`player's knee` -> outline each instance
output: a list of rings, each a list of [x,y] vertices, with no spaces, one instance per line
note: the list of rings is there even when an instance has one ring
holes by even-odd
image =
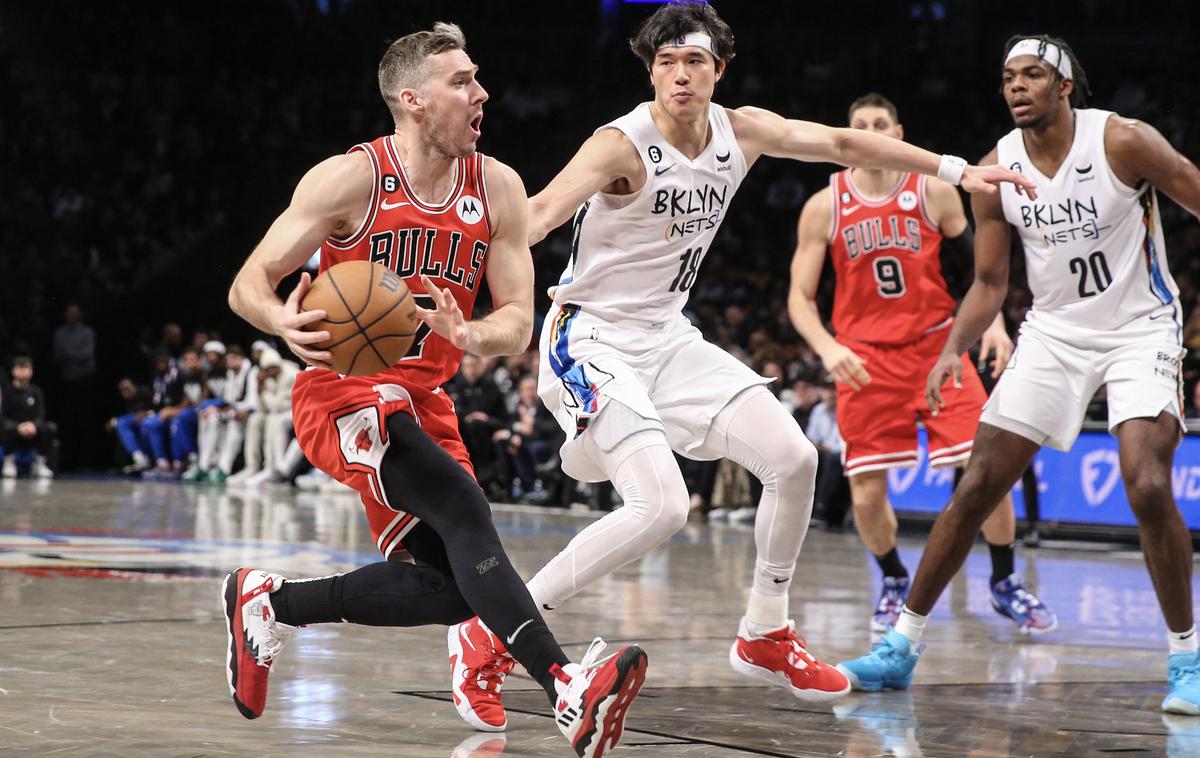
[[[760,479],[765,487],[776,487],[781,491],[787,492],[813,486],[815,479],[819,458],[818,452],[813,444],[796,428],[795,433],[785,436],[774,445],[768,459],[763,462],[762,471],[753,471]]]
[[[644,531],[659,540],[666,540],[683,528],[687,521],[690,505],[690,497],[682,477],[676,471],[663,475],[654,488],[646,487],[641,489],[652,494],[642,494],[643,501],[639,503],[625,503],[645,515],[647,522],[644,527]]]
[[[1160,466],[1147,465],[1134,467],[1126,473],[1125,484],[1128,500],[1136,518],[1140,521],[1163,518],[1169,515],[1174,508],[1170,469]]]

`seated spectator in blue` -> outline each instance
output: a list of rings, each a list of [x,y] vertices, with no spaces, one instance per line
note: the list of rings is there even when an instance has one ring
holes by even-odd
[[[3,425],[0,439],[4,452],[3,466],[0,473],[5,478],[15,478],[17,474],[17,456],[23,453],[32,458],[31,474],[38,479],[50,479],[55,475],[46,460],[56,439],[57,428],[54,423],[46,420],[46,407],[42,390],[32,383],[33,363],[31,357],[19,356],[12,361],[11,382],[0,391],[0,411]]]
[[[561,430],[555,418],[540,400],[537,394],[537,378],[532,376],[526,376],[518,383],[518,400],[513,413],[514,421],[506,428],[497,430],[492,438],[497,444],[499,454],[507,456],[515,476],[511,493],[514,499],[527,499],[540,504],[544,499],[543,483],[539,468],[553,458],[555,451],[561,443]]]
[[[225,389],[227,383],[226,368],[226,346],[218,340],[209,340],[203,346],[204,359],[202,368],[205,378],[202,397],[197,405],[180,414],[179,419],[195,420],[193,439],[195,440],[194,455],[189,456],[187,469],[182,476],[183,481],[202,481],[206,479],[208,469],[212,466],[211,457],[204,454],[209,448],[200,444],[201,439],[208,436],[200,426],[205,419],[219,413],[226,406]]]
[[[148,451],[144,450],[139,432],[139,424],[152,409],[152,395],[147,387],[136,385],[131,377],[123,377],[118,381],[117,388],[122,400],[123,408],[121,415],[110,419],[106,425],[108,430],[115,431],[124,450],[133,461],[122,470],[127,474],[138,473],[150,467]]]
[[[205,378],[199,352],[189,346],[181,355],[179,364],[171,365],[154,380],[154,404],[157,410],[144,418],[140,426],[143,443],[149,447],[155,461],[155,467],[143,473],[144,478],[177,478],[182,472],[184,462],[197,454],[196,440],[197,420],[195,408],[203,398]]]

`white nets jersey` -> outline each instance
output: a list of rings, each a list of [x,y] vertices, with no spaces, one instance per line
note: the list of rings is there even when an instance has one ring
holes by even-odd
[[[699,269],[748,167],[724,108],[712,102],[709,110],[710,144],[692,161],[670,145],[653,123],[649,103],[643,103],[626,115],[600,128],[617,128],[633,143],[644,165],[647,181],[638,193],[622,196],[597,192],[575,214],[571,258],[554,294],[555,303],[580,305],[584,311],[608,320],[634,319],[649,322],[667,321],[682,311]]]
[[[1001,185],[1003,213],[1020,234],[1033,301],[1027,324],[1053,333],[1108,332],[1125,328],[1179,326],[1178,288],[1168,270],[1156,193],[1145,181],[1136,188],[1127,187],[1110,169],[1104,145],[1104,129],[1111,112],[1092,109],[1076,109],[1074,141],[1067,156],[1052,179],[1041,174],[1027,155],[1020,129],[1015,129],[1000,140],[997,147],[998,164],[1021,171],[1035,182],[1038,196],[1035,201],[1017,193],[1012,184]]]

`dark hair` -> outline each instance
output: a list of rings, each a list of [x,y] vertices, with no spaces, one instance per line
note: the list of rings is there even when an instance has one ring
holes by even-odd
[[[227,355],[232,355],[245,356],[245,353],[243,349],[240,345],[235,343],[228,346],[227,351]]]
[[[855,111],[864,107],[876,107],[885,109],[889,114],[895,123],[899,124],[898,112],[896,106],[887,98],[880,94],[875,92],[871,92],[856,99],[849,107],[847,114],[847,122],[851,121]]]
[[[648,69],[652,66],[659,48],[670,41],[683,37],[692,32],[702,32],[711,37],[714,55],[720,60],[727,63],[735,56],[733,35],[729,26],[721,19],[713,8],[702,0],[677,0],[663,5],[640,25],[634,37],[630,39],[630,47]]]
[[[1044,59],[1048,44],[1056,45],[1065,53],[1071,65],[1072,73],[1072,79],[1075,85],[1070,95],[1069,101],[1071,106],[1075,108],[1085,107],[1087,98],[1092,94],[1088,82],[1087,75],[1071,47],[1063,39],[1043,34],[1018,34],[1009,38],[1005,46],[1003,58],[1007,59],[1009,53],[1016,44],[1025,39],[1039,40],[1038,57]],[[1051,65],[1054,75],[1060,79],[1064,78],[1055,66]]]
[[[200,358],[200,351],[194,347],[190,346],[181,351],[180,358],[188,354],[192,354]]]
[[[379,64],[378,81],[381,93],[394,119],[398,120],[403,111],[397,98],[401,89],[421,87],[429,76],[429,57],[451,50],[465,50],[466,42],[461,28],[454,24],[445,22],[436,22],[431,30],[416,32],[400,38],[390,43]]]
[[[29,356],[19,355],[13,358],[12,363],[12,368],[21,367],[33,367],[33,360]]]

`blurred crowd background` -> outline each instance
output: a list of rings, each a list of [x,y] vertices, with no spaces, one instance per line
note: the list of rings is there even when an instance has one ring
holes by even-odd
[[[8,382],[0,385],[0,413],[40,386],[38,430],[29,443],[31,472],[128,469],[151,475],[222,479],[226,447],[247,464],[253,437],[259,478],[295,477],[305,467],[269,422],[269,393],[280,395],[292,369],[263,367],[264,350],[291,366],[287,349],[241,322],[227,309],[225,293],[237,269],[311,164],[393,129],[376,84],[377,61],[389,40],[444,19],[461,24],[489,95],[479,147],[520,172],[531,194],[545,185],[592,130],[651,96],[647,76],[625,40],[655,5],[604,0],[493,2],[273,0],[251,3],[79,3],[51,0],[0,7],[0,361]],[[1002,45],[1009,34],[1047,32],[1067,38],[1091,78],[1094,105],[1149,121],[1190,158],[1200,156],[1200,68],[1193,50],[1200,9],[1182,0],[983,3],[964,0],[812,4],[730,1],[713,3],[734,30],[738,52],[714,98],[725,106],[756,105],[793,117],[843,126],[849,102],[872,90],[895,101],[910,142],[978,160],[1012,125],[998,93]],[[784,304],[797,215],[804,201],[827,182],[833,166],[763,159],[746,180],[692,291],[688,313],[711,339],[778,380],[774,388],[804,424],[829,395],[823,369],[790,325]],[[554,455],[556,428],[529,393],[534,354],[494,361],[469,360],[453,385],[467,437],[490,495],[542,502],[567,501]],[[1200,224],[1164,197],[1163,216],[1171,265],[1184,297],[1188,409],[1200,375],[1200,311],[1195,310],[1200,269]],[[240,444],[223,439],[203,467],[204,398],[238,395],[259,404],[219,420],[242,427]],[[540,315],[567,256],[568,235],[564,227],[534,249]],[[738,505],[745,482],[706,468],[690,472],[703,499]],[[1014,328],[1030,303],[1018,252],[1005,316]],[[177,406],[159,431],[159,447],[148,445],[141,423],[148,411]],[[968,281],[969,267],[950,261],[947,278],[959,294]],[[832,279],[826,270],[821,294],[828,313]]]

